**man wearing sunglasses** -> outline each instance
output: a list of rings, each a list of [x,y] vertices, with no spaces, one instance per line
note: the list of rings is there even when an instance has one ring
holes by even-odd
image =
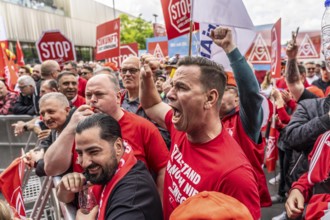
[[[316,75],[315,72],[315,63],[311,61],[309,61],[305,63],[305,65],[307,73],[306,75],[306,79],[309,85],[312,85],[313,82],[319,79]]]

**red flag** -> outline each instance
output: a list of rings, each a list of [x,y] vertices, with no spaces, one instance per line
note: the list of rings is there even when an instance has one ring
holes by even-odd
[[[1,78],[3,79],[7,78],[5,76],[5,63],[3,58],[4,54],[3,56],[3,50],[1,49],[4,44],[0,42],[0,80]]]
[[[9,61],[7,56],[5,52],[5,50],[3,46],[1,46],[3,61],[4,61],[5,79],[5,83],[8,85],[9,89],[15,90],[14,89],[17,82],[17,75],[15,71],[15,67],[12,62]]]
[[[23,198],[22,189],[21,187],[23,174],[24,170],[24,163],[21,158],[16,158],[3,173],[0,174],[0,189],[7,202],[15,209],[16,213],[15,212],[16,217],[25,219],[24,218],[26,217]]]
[[[271,69],[273,78],[280,78],[281,76],[281,17],[274,25],[272,28],[271,33]]]
[[[278,154],[276,133],[277,132],[275,126],[275,115],[273,115],[272,120],[269,136],[267,143],[266,152],[266,165],[268,172],[272,172],[275,171],[276,163],[277,157],[278,159]]]
[[[25,64],[24,59],[24,55],[19,41],[17,39],[16,46],[16,50],[17,64],[20,66],[24,66]]]

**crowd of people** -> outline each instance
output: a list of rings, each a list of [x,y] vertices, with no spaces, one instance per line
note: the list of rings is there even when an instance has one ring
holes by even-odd
[[[268,207],[275,203],[285,202],[285,210],[278,219],[319,219],[328,215],[329,189],[329,148],[330,109],[329,96],[330,74],[323,63],[319,65],[312,62],[301,63],[296,59],[298,49],[294,35],[288,44],[281,78],[274,80],[271,72],[267,72],[263,82],[259,85],[252,65],[248,63],[235,44],[230,28],[219,27],[211,32],[212,41],[225,51],[231,64],[232,73],[226,72],[221,65],[202,57],[182,57],[174,62],[162,63],[149,53],[140,57],[129,57],[122,62],[120,70],[111,63],[85,63],[65,62],[62,68],[55,60],[48,60],[31,68],[23,66],[18,70],[19,77],[14,91],[10,91],[4,82],[0,80],[0,115],[25,114],[35,116],[32,120],[13,123],[13,131],[17,136],[26,131],[33,131],[39,137],[38,145],[24,156],[24,161],[28,167],[34,168],[38,176],[62,176],[61,181],[56,188],[57,197],[62,202],[74,204],[77,208],[76,219],[190,219],[197,216],[210,216],[213,211],[219,215],[240,219],[261,219],[261,207]],[[266,108],[276,115],[276,125],[280,172],[278,194],[270,196],[263,168],[271,118],[266,113]],[[95,196],[96,206],[86,211],[78,202],[78,193],[86,189]],[[212,210],[207,204],[212,200],[217,202],[212,205]]]

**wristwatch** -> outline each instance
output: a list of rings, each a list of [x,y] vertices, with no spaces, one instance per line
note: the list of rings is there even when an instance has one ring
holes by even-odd
[[[28,127],[26,123],[23,127],[24,131],[28,131]]]

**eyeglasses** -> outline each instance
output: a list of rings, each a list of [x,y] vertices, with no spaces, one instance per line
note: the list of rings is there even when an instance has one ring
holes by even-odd
[[[122,74],[127,74],[127,70],[130,74],[134,74],[138,72],[140,70],[135,68],[130,68],[128,69],[125,68],[121,69],[121,71]]]
[[[316,69],[314,68],[307,68],[308,72],[310,70],[314,71]]]
[[[36,73],[40,73],[40,71],[34,70],[31,72]]]

